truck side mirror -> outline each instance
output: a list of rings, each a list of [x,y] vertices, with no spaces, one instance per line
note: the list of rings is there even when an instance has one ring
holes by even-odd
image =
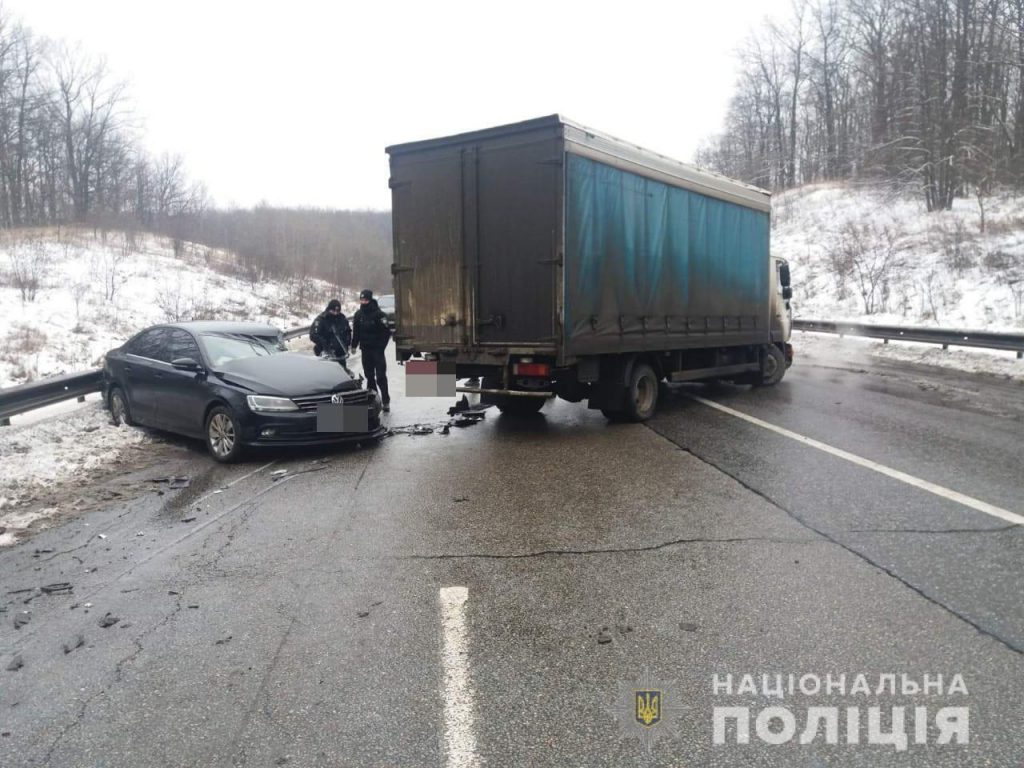
[[[782,286],[787,287],[791,285],[790,269],[788,263],[781,263],[779,267],[779,276]]]
[[[790,300],[792,297],[792,288],[788,285],[784,285],[782,291],[782,295],[784,300]]]

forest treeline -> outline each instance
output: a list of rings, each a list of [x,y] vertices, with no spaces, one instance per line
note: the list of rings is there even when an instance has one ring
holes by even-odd
[[[750,36],[740,51],[741,73],[729,106],[724,131],[699,150],[698,162],[725,174],[776,191],[828,180],[860,180],[904,186],[922,195],[928,211],[948,210],[955,196],[989,194],[995,186],[1024,186],[1024,0],[795,0],[787,18],[769,23]]]
[[[274,208],[264,204],[248,210],[220,210],[214,207],[202,183],[189,178],[182,157],[171,154],[152,155],[145,150],[126,84],[112,73],[103,61],[80,48],[40,37],[0,6],[0,229],[75,224],[130,231],[146,230],[236,252],[242,269],[251,279],[319,277],[340,286],[368,286],[381,290],[390,289],[390,214],[386,212]]]

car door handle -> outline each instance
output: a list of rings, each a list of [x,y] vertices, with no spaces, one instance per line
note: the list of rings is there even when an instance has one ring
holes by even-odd
[[[125,365],[124,367],[124,371],[129,373],[133,371],[133,367],[130,365]]]

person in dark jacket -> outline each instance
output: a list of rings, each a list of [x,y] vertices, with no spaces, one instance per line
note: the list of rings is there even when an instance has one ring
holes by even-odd
[[[388,413],[390,400],[388,387],[385,349],[390,339],[391,335],[384,312],[379,307],[371,290],[365,289],[360,294],[360,308],[353,316],[353,326],[352,349],[362,347],[362,365],[369,390],[379,389],[383,410]]]
[[[326,309],[314,319],[310,329],[310,338],[314,343],[314,354],[318,356],[326,352],[340,358],[347,357],[347,350],[352,342],[352,332],[348,320],[341,311],[341,302],[337,299],[332,299],[327,305]]]

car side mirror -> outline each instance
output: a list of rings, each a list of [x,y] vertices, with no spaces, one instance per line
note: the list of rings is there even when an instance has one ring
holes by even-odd
[[[171,364],[175,369],[188,371],[203,372],[203,366],[192,358],[179,358],[172,361]]]
[[[784,300],[790,300],[793,294],[791,286],[784,286],[782,290],[782,295]]]

